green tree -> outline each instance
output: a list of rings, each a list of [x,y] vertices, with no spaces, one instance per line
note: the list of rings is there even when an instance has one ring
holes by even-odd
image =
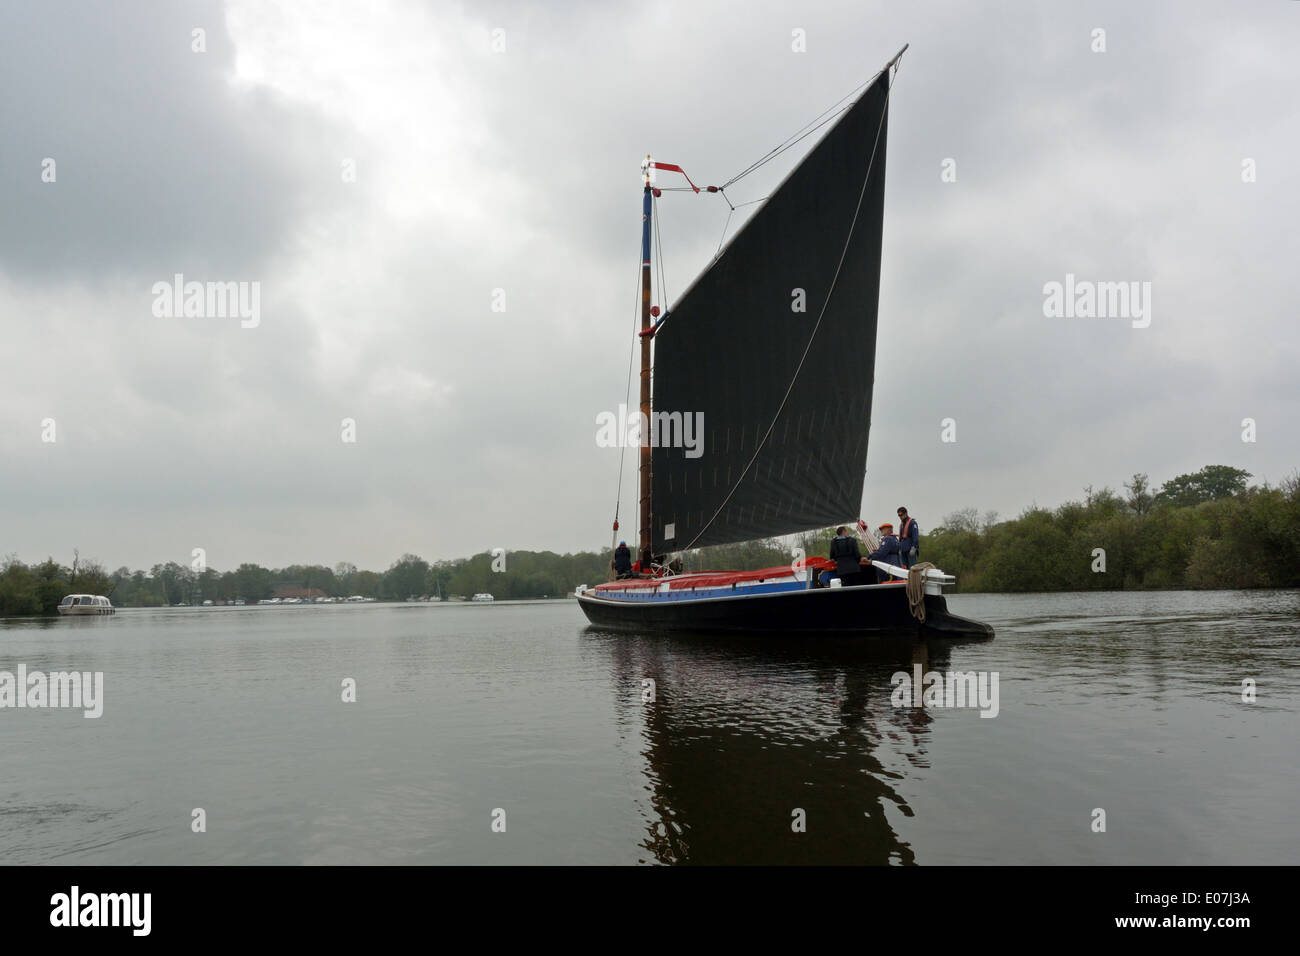
[[[1178,507],[1188,507],[1207,501],[1238,495],[1245,492],[1247,479],[1252,475],[1243,470],[1223,465],[1210,465],[1195,473],[1180,475],[1166,482],[1155,496],[1156,503]]]
[[[154,565],[150,572],[150,576],[155,584],[164,606],[188,602],[191,597],[191,571],[175,562]]]
[[[351,562],[341,561],[336,564],[333,570],[333,589],[330,596],[348,597],[355,593],[356,578],[358,571],[357,566]]]
[[[384,597],[394,600],[403,600],[408,597],[424,596],[429,569],[429,564],[417,555],[407,553],[393,563],[383,577],[382,593]]]
[[[42,610],[41,601],[37,589],[36,577],[31,570],[14,555],[9,555],[0,571],[0,616],[22,616],[39,614]]]
[[[273,589],[273,577],[271,571],[258,565],[250,563],[243,563],[234,571],[234,597],[242,598],[248,602],[256,602],[264,600],[270,597]]]
[[[35,579],[35,588],[40,607],[40,613],[45,614],[57,613],[57,606],[70,589],[68,580],[69,572],[50,557],[46,561],[32,568]]]
[[[979,533],[981,526],[978,509],[970,506],[951,513],[944,518],[940,526],[949,533],[958,532],[966,532]]]
[[[1138,473],[1133,475],[1131,482],[1125,483],[1124,487],[1129,493],[1127,500],[1128,507],[1136,514],[1142,516],[1150,511],[1154,498],[1149,489],[1149,476],[1144,473]]]
[[[364,570],[357,572],[355,579],[355,593],[365,597],[379,598],[384,577],[377,572]]]
[[[113,587],[113,580],[100,563],[93,560],[81,560],[78,549],[74,549],[74,560],[68,576],[68,587],[71,592],[97,595],[108,595]]]

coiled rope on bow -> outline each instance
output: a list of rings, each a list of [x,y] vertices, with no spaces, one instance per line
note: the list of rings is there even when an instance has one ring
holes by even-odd
[[[926,613],[924,601],[925,593],[926,576],[925,571],[932,569],[937,570],[937,566],[929,562],[920,562],[909,569],[905,588],[911,614],[920,623],[924,623],[926,619]]]

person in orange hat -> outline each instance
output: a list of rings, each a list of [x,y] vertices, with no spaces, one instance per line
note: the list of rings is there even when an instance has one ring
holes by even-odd
[[[867,557],[869,561],[881,561],[891,565],[902,566],[902,561],[898,537],[894,533],[892,524],[887,522],[881,524],[878,529],[880,533],[880,546]],[[877,568],[876,571],[878,583],[893,579],[891,575]]]

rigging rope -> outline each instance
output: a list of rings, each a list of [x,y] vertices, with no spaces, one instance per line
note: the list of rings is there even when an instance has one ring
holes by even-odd
[[[640,255],[638,255],[636,307],[634,307],[633,330],[629,352],[628,374],[626,387],[624,409],[630,402],[630,392],[637,340],[637,322],[639,318],[641,289],[641,273],[643,266]],[[616,503],[611,543],[611,554],[616,547],[619,530],[618,526],[621,503],[621,486],[624,473],[626,450],[626,442],[620,441],[620,458],[616,496]],[[622,423],[617,424],[621,434]]]
[[[836,110],[815,126],[799,135],[774,148],[769,153],[723,184],[722,189],[732,185],[768,163],[830,121],[854,104],[851,103]],[[855,93],[870,83],[856,89]]]
[[[885,92],[885,100],[862,188],[842,251],[825,298],[807,343],[772,421],[740,475],[716,510],[691,541],[683,550],[690,550],[723,511],[760,454],[781,416],[808,356],[834,292],[855,230],[870,179],[888,107],[889,98],[893,83],[892,76]],[[883,69],[873,77],[873,81],[882,74]]]
[[[746,206],[766,201],[771,195],[733,205],[723,192],[723,197],[728,203],[730,207],[729,213],[723,228],[718,247],[714,257],[715,260],[720,257],[725,239],[728,226],[735,211]]]
[[[639,340],[643,262],[638,255],[636,295],[633,317],[633,331],[629,353],[628,372],[625,390],[624,409],[631,408],[631,386],[635,364],[636,347]],[[666,284],[665,271],[662,264],[662,244],[659,229],[658,196],[652,196],[653,207],[652,214],[654,233],[655,254],[658,259],[658,273],[660,289],[660,301],[666,306]],[[614,523],[611,540],[611,552],[617,547],[619,530],[618,525],[621,506],[621,489],[625,466],[627,443],[621,441]],[[623,426],[621,421],[618,425],[620,432]]]
[[[893,62],[851,91],[839,100],[762,157],[724,183],[721,189],[728,187],[772,160],[824,125],[840,113],[852,106],[854,103],[843,104],[871,85],[883,72],[899,61],[897,57]]]
[[[717,249],[715,253],[715,260],[720,256],[728,227],[735,210],[734,205],[729,211],[727,218],[724,225]]]
[[[771,195],[736,205],[725,195],[725,189],[770,162],[808,136],[815,132],[855,104],[856,98],[845,105],[845,101],[853,98],[872,84],[886,70],[901,61],[901,54],[864,83],[855,88],[839,100],[762,157],[716,188],[730,207],[729,215],[723,229],[715,257],[715,261],[720,255],[732,214],[738,209],[751,204],[765,201]],[[672,191],[685,191],[686,187],[676,187]],[[710,187],[710,192],[716,189]]]
[[[659,222],[658,197],[653,197],[653,217],[655,252],[657,263],[657,271],[659,282],[659,302],[661,313],[666,313],[668,309],[668,302],[666,292],[666,278],[663,266],[663,253]]]
[[[924,603],[926,571],[930,569],[937,569],[937,566],[929,562],[920,562],[909,569],[905,588],[911,614],[920,623],[924,623],[926,619],[926,612]]]

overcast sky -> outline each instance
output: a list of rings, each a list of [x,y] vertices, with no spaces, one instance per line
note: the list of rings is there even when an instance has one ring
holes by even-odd
[[[862,513],[873,524],[906,503],[925,529],[964,505],[1013,516],[1032,503],[1050,507],[1143,470],[1158,482],[1218,462],[1275,483],[1300,466],[1300,416],[1296,416],[1300,109],[1300,3],[707,3],[294,3],[238,1],[4,4],[0,28],[0,553],[71,561],[73,548],[110,566],[182,562],[202,546],[211,565],[351,562],[380,569],[408,550],[434,560],[501,547],[566,551],[608,546],[619,451],[596,447],[596,416],[624,400],[640,241],[640,162],[645,153],[683,166],[697,183],[723,182],[872,75],[905,43],[911,44],[892,92],[875,408]],[[717,198],[670,192],[660,203],[669,305],[708,261],[722,235],[727,207]],[[1045,317],[1043,286],[1070,273],[1080,280],[1151,282],[1150,321]],[[179,272],[188,280],[260,282],[260,320],[155,316],[153,286]],[[762,198],[813,142],[809,140],[736,187],[734,201]],[[1242,442],[1242,419],[1256,420],[1257,441]],[[356,420],[355,443],[342,441],[342,419]],[[943,419],[955,419],[956,442],[941,441]],[[636,506],[624,482],[625,530]]]

